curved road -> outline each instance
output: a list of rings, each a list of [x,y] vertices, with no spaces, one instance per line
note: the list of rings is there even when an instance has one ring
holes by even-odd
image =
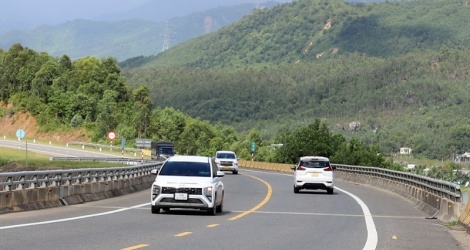
[[[337,180],[334,195],[328,195],[323,191],[302,192],[294,195],[292,185],[293,179],[290,174],[276,173],[241,169],[239,175],[226,174],[223,180],[225,185],[224,212],[215,216],[208,216],[204,211],[175,209],[169,212],[155,215],[150,212],[150,190],[90,203],[35,211],[5,214],[0,215],[0,227],[1,249],[200,249],[329,249],[466,249],[450,234],[450,230],[439,221],[425,218],[429,215],[422,212],[409,202],[395,194],[363,185]]]

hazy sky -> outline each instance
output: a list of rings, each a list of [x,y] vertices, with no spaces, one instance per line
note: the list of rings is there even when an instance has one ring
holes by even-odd
[[[257,0],[164,0],[0,0],[0,22],[13,23],[39,23],[54,24],[60,22],[64,22],[68,20],[81,19],[96,19],[111,13],[117,13],[129,11],[139,7],[146,3],[151,1],[159,3],[163,6],[169,6],[174,7],[179,5],[183,6],[187,9],[193,5],[194,9],[200,11],[197,7],[214,6],[212,7],[232,5],[243,3],[251,3],[256,4]],[[273,0],[277,2],[289,2],[292,0]],[[260,0],[261,3],[271,0]]]
[[[32,29],[40,25],[45,24],[54,25],[77,19],[98,20],[106,20],[112,17],[115,19],[120,15],[112,15],[120,13],[122,17],[139,14],[139,9],[144,9],[148,6],[149,2],[153,2],[153,6],[161,6],[162,8],[170,10],[181,9],[181,14],[187,15],[186,11],[201,11],[222,6],[231,6],[244,3],[251,3],[256,4],[258,0],[0,0],[0,34],[10,30],[25,30]],[[293,0],[259,0],[260,3],[271,1],[281,3],[290,2]]]

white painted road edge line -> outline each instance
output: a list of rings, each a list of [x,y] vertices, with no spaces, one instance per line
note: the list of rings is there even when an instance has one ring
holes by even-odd
[[[363,250],[375,250],[377,246],[378,239],[377,232],[372,216],[372,215],[366,204],[359,198],[353,194],[346,191],[337,187],[334,188],[352,197],[361,207],[362,208],[365,219],[366,226],[368,235],[367,240],[364,246]]]
[[[31,223],[13,225],[0,227],[0,230],[7,229],[18,228],[23,227],[40,225],[56,223],[76,220],[88,218],[100,216],[116,213],[141,207],[150,205],[150,203],[144,203],[146,204],[142,204],[126,208],[100,213],[94,214],[75,217],[47,221]]]

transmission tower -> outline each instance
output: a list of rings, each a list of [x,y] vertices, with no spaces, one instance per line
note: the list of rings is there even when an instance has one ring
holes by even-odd
[[[260,9],[260,0],[256,0],[256,7],[254,8],[259,9]]]
[[[171,46],[172,33],[172,29],[169,24],[170,23],[166,22],[164,32],[163,41],[163,45],[162,52],[170,48]]]

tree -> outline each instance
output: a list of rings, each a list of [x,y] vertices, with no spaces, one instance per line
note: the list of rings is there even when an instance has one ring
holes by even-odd
[[[142,86],[138,88],[133,92],[133,99],[134,103],[133,107],[134,113],[133,122],[136,133],[138,138],[142,138],[146,136],[148,128],[150,125],[152,103],[149,96],[149,91],[148,87]]]

